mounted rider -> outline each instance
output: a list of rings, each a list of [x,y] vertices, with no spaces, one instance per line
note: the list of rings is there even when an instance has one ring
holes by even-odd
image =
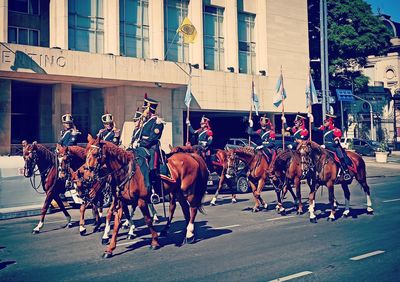
[[[268,163],[271,163],[273,155],[273,151],[275,150],[275,141],[276,135],[272,124],[269,118],[267,118],[265,114],[264,116],[260,117],[259,123],[260,123],[261,128],[256,131],[253,130],[253,122],[250,118],[249,122],[249,126],[247,129],[247,134],[251,136],[259,136],[262,142],[262,145],[258,146],[257,149],[263,149],[264,153],[267,155],[268,159]]]
[[[118,146],[120,142],[120,130],[116,128],[114,120],[112,114],[106,113],[101,117],[103,124],[104,128],[99,131],[97,135],[100,139],[111,142],[116,145]]]
[[[71,114],[67,113],[68,114],[63,115],[61,119],[62,120],[63,128],[60,133],[60,138],[58,142],[61,146],[70,146],[77,145],[77,136],[82,133],[77,130],[77,129],[73,122],[73,118]]]
[[[189,120],[186,120],[186,124],[189,126],[189,130],[190,134],[195,135],[197,135],[198,145],[200,145],[203,149],[206,155],[210,155],[210,147],[213,141],[213,132],[211,129],[210,123],[210,119],[203,115],[200,122],[200,128],[196,130],[193,129]]]
[[[351,175],[350,175],[347,167],[348,163],[346,161],[346,153],[342,147],[341,148],[340,140],[342,136],[342,131],[336,127],[334,123],[335,115],[329,114],[327,113],[323,124],[317,129],[323,131],[324,135],[324,144],[325,148],[329,150],[334,152],[340,160],[340,164],[343,171],[343,179],[346,181],[351,179]]]
[[[306,119],[304,116],[297,114],[295,119],[294,122],[294,126],[292,127],[287,127],[285,131],[290,132],[294,139],[294,143],[288,145],[288,148],[293,149],[291,148],[296,149],[297,146],[299,141],[307,140],[309,137],[309,131],[306,129],[305,124]],[[286,121],[284,117],[284,123],[286,123]]]

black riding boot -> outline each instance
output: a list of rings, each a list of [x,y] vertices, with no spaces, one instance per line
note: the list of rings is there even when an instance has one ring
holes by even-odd
[[[343,171],[343,178],[346,182],[347,181],[351,179],[351,176],[347,167],[347,166],[346,162],[344,158],[340,158],[341,167]]]

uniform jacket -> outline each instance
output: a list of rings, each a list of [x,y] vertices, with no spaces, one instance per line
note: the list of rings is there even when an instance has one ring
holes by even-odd
[[[77,145],[77,135],[79,135],[81,133],[75,129],[69,129],[67,130],[62,130],[60,133],[60,138],[58,142],[61,146],[70,146]]]

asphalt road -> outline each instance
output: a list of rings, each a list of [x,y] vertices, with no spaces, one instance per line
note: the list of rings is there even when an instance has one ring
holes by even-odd
[[[172,228],[173,234],[160,240],[163,247],[155,252],[148,249],[148,233],[140,227],[138,239],[126,241],[127,230],[122,230],[114,256],[110,259],[101,259],[105,247],[100,244],[101,233],[91,234],[92,226],[88,226],[88,236],[80,236],[77,225],[69,230],[59,227],[65,222],[61,213],[50,214],[41,233],[36,235],[31,234],[31,230],[37,223],[38,217],[14,219],[0,222],[0,281],[89,281],[93,279],[107,281],[265,281],[281,278],[280,282],[294,277],[298,281],[400,281],[400,188],[400,176],[369,178],[375,215],[366,215],[365,210],[366,199],[359,186],[351,185],[353,217],[347,218],[340,217],[334,222],[326,222],[328,197],[327,189],[317,195],[318,224],[309,223],[307,212],[299,217],[292,212],[285,216],[278,215],[274,210],[275,197],[272,191],[264,191],[263,196],[270,205],[269,210],[253,214],[247,209],[253,205],[251,194],[239,195],[237,204],[230,204],[229,195],[223,195],[216,207],[205,206],[207,214],[198,216],[196,226],[197,243],[178,247],[184,235],[179,231],[185,228],[179,206]],[[342,190],[337,186],[336,196],[340,203],[344,203]],[[286,198],[285,206],[290,209],[292,198]],[[78,220],[78,210],[72,210],[73,219]],[[303,186],[303,198],[307,197],[308,187]],[[141,226],[143,222],[137,213],[137,225]],[[206,204],[211,199],[211,195],[207,195]],[[159,231],[165,222],[163,222],[157,226]],[[342,213],[343,205],[338,214]],[[162,210],[159,204],[158,211]]]

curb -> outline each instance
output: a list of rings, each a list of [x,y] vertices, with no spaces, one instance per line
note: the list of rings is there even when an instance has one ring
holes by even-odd
[[[29,206],[24,206],[8,208],[4,208],[0,209],[0,220],[4,220],[16,218],[31,216],[36,216],[41,214],[41,211],[42,205],[31,205]]]

